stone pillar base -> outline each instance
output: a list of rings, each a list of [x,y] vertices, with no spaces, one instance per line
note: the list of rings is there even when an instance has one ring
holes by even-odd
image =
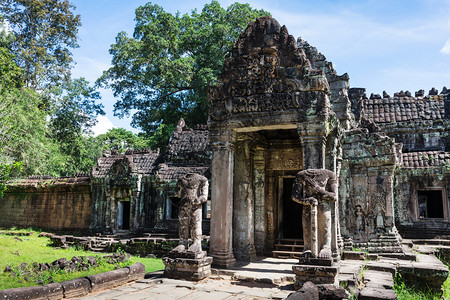
[[[163,262],[165,266],[164,276],[169,278],[176,279],[181,279],[193,281],[198,281],[204,279],[211,275],[211,264],[214,258],[206,256],[206,251],[196,253],[188,252],[171,252],[168,257],[163,257]]]
[[[213,261],[212,264],[214,267],[221,268],[229,268],[234,266],[236,262],[236,259],[235,259],[233,254],[227,253],[221,253],[213,254],[215,253],[211,253],[209,254],[213,257]]]
[[[294,272],[296,276],[296,281],[294,285],[294,289],[300,289],[303,285],[305,283],[309,281],[315,284],[332,284],[337,286],[337,276],[339,273],[340,263],[333,263],[332,260],[312,259],[302,261],[300,258],[300,264],[292,267]]]

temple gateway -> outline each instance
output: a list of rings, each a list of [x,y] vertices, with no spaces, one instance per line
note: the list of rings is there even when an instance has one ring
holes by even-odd
[[[367,241],[388,236],[393,249],[400,250],[398,233],[394,223],[394,173],[400,163],[401,145],[381,132],[376,132],[369,125],[376,125],[368,119],[364,127],[355,120],[349,95],[348,74],[338,75],[324,56],[302,39],[295,41],[286,28],[270,17],[264,17],[252,22],[241,35],[225,62],[224,69],[218,80],[218,85],[210,90],[211,102],[209,124],[209,136],[212,149],[212,195],[210,255],[214,257],[215,264],[226,267],[236,260],[252,260],[257,255],[270,255],[277,240],[281,238],[303,239],[302,220],[306,207],[291,200],[294,178],[299,171],[310,169],[324,169],[332,171],[338,178],[338,202],[331,203],[331,250],[335,258],[339,257],[339,247],[343,237]],[[355,224],[358,213],[360,222]]]
[[[251,22],[235,43],[216,85],[209,89],[210,111],[208,124],[189,129],[181,119],[165,152],[129,151],[123,155],[106,151],[90,174],[66,178],[36,177],[11,181],[0,205],[3,215],[0,226],[36,226],[56,230],[109,233],[128,232],[177,233],[180,198],[176,192],[177,179],[193,172],[209,179],[209,198],[202,205],[203,233],[210,236],[209,255],[213,257],[213,265],[231,267],[236,260],[250,261],[259,256],[282,256],[283,251],[277,248],[281,240],[302,241],[305,237],[305,218],[317,218],[318,228],[326,219],[331,241],[325,243],[333,260],[338,261],[344,246],[366,248],[370,252],[402,252],[401,237],[427,238],[450,235],[449,207],[450,181],[450,91],[445,88],[440,92],[433,88],[427,93],[421,90],[412,95],[409,91],[367,96],[363,88],[350,88],[348,74],[339,75],[323,55],[301,38],[297,40],[272,17],[263,17]],[[292,200],[293,187],[299,173],[308,170],[329,170],[328,180],[334,180],[336,196],[330,197],[325,210],[310,207]],[[301,198],[310,192],[306,184],[302,184]]]

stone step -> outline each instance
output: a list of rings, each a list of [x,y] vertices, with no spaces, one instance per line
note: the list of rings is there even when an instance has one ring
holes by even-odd
[[[397,299],[397,295],[393,289],[394,283],[393,279],[393,275],[389,272],[380,271],[372,270],[367,270],[363,272],[363,278],[364,286],[361,290],[359,295],[359,299],[364,300],[376,300],[378,299],[391,300]]]
[[[416,255],[412,253],[380,253],[378,254],[380,257],[397,258],[395,259],[406,260],[415,261],[416,259]]]
[[[304,243],[303,239],[292,239],[286,238],[284,239],[280,239],[276,242],[279,244],[288,244],[303,245]]]
[[[95,252],[104,252],[105,249],[103,248],[98,248],[94,247],[96,248],[91,248],[90,251]]]
[[[302,250],[304,247],[304,245],[286,244],[275,244],[275,250],[286,251],[291,251]]]
[[[410,241],[414,244],[431,245],[450,245],[450,240],[442,239],[413,239]]]
[[[276,251],[272,251],[273,257],[278,258],[300,258],[303,253],[303,252],[290,251],[286,251],[274,250]]]

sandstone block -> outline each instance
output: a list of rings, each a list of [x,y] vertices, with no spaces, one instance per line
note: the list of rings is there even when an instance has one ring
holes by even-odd
[[[0,290],[0,299],[9,299],[13,300],[15,299],[19,300],[24,299],[61,299],[64,297],[63,293],[63,289],[60,283],[54,283],[43,286],[39,286],[19,288],[3,290]]]
[[[89,293],[91,289],[90,281],[86,278],[79,278],[71,280],[62,282],[61,281],[61,285],[63,289],[65,299],[66,298],[72,298],[84,296],[88,294],[90,294]]]

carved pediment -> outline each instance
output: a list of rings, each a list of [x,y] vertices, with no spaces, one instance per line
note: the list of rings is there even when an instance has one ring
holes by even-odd
[[[131,167],[127,158],[123,158],[114,162],[110,169],[108,173],[108,175],[110,178],[110,184],[114,186],[129,186],[132,184],[131,181]]]
[[[323,72],[313,69],[303,50],[298,47],[294,37],[289,34],[285,26],[281,26],[275,19],[267,16],[251,22],[235,43],[230,55],[225,61],[223,72],[219,77],[217,86],[210,88],[209,93],[211,102],[210,115],[212,121],[221,121],[243,113],[285,111],[302,109],[310,102],[307,95],[299,95],[299,93],[317,92],[328,93],[329,87],[327,80]]]

